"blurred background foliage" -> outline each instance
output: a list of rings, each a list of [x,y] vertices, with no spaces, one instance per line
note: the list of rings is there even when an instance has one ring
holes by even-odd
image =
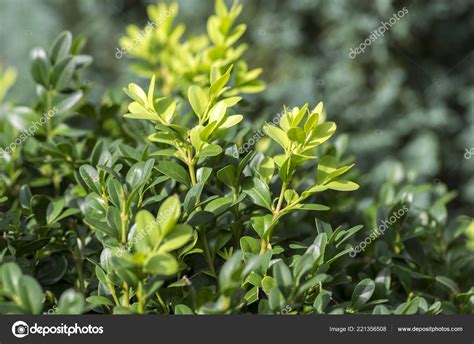
[[[281,110],[281,104],[293,106],[307,102],[315,104],[320,100],[325,102],[328,118],[338,123],[339,132],[349,134],[348,151],[354,155],[360,172],[367,177],[366,194],[376,193],[387,179],[432,184],[434,189],[447,187],[459,193],[449,206],[453,211],[472,215],[474,207],[474,156],[468,153],[474,146],[474,2],[467,0],[435,0],[430,2],[382,0],[366,2],[342,0],[329,1],[315,0],[246,0],[240,20],[249,26],[243,40],[250,44],[246,56],[251,68],[264,67],[263,78],[268,84],[266,92],[253,96],[248,115],[263,121]],[[29,73],[29,54],[32,46],[48,45],[59,32],[66,29],[87,38],[86,53],[93,56],[94,62],[85,78],[92,86],[92,99],[100,100],[108,88],[115,88],[117,97],[124,97],[120,89],[137,78],[127,70],[130,63],[127,57],[116,59],[116,50],[128,24],[134,23],[142,27],[147,23],[146,6],[155,2],[143,0],[68,0],[18,1],[0,0],[0,65],[17,69],[17,82],[7,96],[18,104],[29,103],[34,96],[34,86]],[[180,0],[179,22],[186,22],[187,33],[200,33],[213,7],[213,1]],[[349,58],[350,49],[356,47],[384,22],[405,6],[409,12],[355,59]]]

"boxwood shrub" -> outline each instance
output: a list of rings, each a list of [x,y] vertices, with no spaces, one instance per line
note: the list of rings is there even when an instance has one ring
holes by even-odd
[[[215,13],[209,17],[202,35],[186,35],[184,24],[175,24],[178,4],[149,5],[147,26],[130,25],[114,54],[131,59],[130,69],[135,77],[123,90],[109,89],[98,101],[89,95],[95,86],[81,75],[94,60],[84,53],[86,40],[63,31],[48,48],[33,48],[31,55],[31,81],[36,86],[36,97],[27,104],[18,104],[5,95],[15,81],[15,71],[7,68],[0,70],[0,296],[0,314],[354,314],[474,314],[474,226],[470,216],[449,217],[446,205],[456,196],[442,184],[417,184],[401,164],[394,162],[384,167],[384,181],[375,192],[362,192],[372,178],[356,168],[357,157],[346,154],[351,137],[336,132],[336,124],[320,98],[309,104],[282,106],[280,112],[271,116],[248,116],[257,106],[254,95],[265,91],[260,69],[244,58],[248,45],[240,42],[247,25],[237,23],[243,7],[237,0],[229,7],[221,0],[215,0]]]

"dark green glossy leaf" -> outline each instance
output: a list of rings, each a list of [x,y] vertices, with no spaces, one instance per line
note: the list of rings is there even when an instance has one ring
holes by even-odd
[[[188,172],[179,164],[173,161],[159,161],[157,168],[159,172],[177,181],[178,182],[187,186],[190,186],[191,184],[190,178]]]

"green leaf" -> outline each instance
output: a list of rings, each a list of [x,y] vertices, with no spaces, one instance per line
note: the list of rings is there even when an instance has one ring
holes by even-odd
[[[68,266],[68,261],[64,255],[54,255],[50,256],[45,256],[40,259],[36,268],[36,272],[35,276],[41,285],[53,285],[59,282],[63,278],[66,273]]]
[[[115,306],[113,310],[113,314],[116,315],[130,315],[134,314],[134,312],[131,308],[122,306]]]
[[[43,307],[42,302],[43,298],[43,294],[42,289],[38,282],[31,276],[24,275],[20,277],[19,284],[19,288],[18,293],[21,301],[22,307],[26,313],[31,314],[40,314]]]
[[[269,125],[265,127],[265,133],[282,147],[285,148],[289,145],[289,140],[287,136],[283,130],[277,127],[272,125]]]
[[[193,213],[189,216],[189,217],[187,221],[188,224],[194,227],[199,226],[214,222],[216,217],[212,212],[208,211],[198,211]]]
[[[233,204],[233,200],[231,198],[227,197],[223,196],[225,197],[220,197],[213,200],[207,204],[204,210],[207,212],[209,212],[213,213],[216,217],[222,214],[229,209],[232,204]]]
[[[79,172],[83,180],[90,189],[98,194],[101,194],[101,188],[99,178],[99,174],[95,168],[89,165],[84,165],[79,168]]]
[[[351,169],[355,164],[351,164],[351,165],[341,167],[334,171],[330,174],[329,179],[333,179],[345,173]]]
[[[271,230],[274,226],[273,219],[271,214],[266,214],[268,215],[256,216],[252,217],[251,220],[251,224],[253,228],[259,236],[260,238],[265,239],[267,238]]]
[[[249,305],[257,301],[258,301],[258,287],[255,286],[248,290],[243,297],[248,305]]]
[[[198,158],[207,157],[211,157],[216,156],[222,153],[223,150],[222,149],[219,145],[214,144],[210,144],[206,146],[194,157]]]
[[[165,200],[158,211],[157,220],[156,220],[160,228],[163,237],[166,237],[171,231],[177,222],[181,212],[181,206],[180,201],[178,196],[171,196]]]
[[[337,161],[335,157],[329,155],[325,155],[325,156],[321,158],[318,164],[317,171],[317,184],[321,185],[327,183],[325,182],[330,180],[330,175],[336,170],[337,166]]]
[[[163,143],[170,145],[176,145],[176,139],[174,136],[167,132],[157,132],[148,136],[148,138],[150,141]]]
[[[173,256],[167,253],[156,253],[148,259],[145,264],[145,268],[147,272],[153,274],[163,276],[171,276],[177,273],[179,268],[178,262],[176,260]]]
[[[242,121],[243,120],[243,116],[241,115],[233,115],[226,117],[224,121],[219,124],[219,129],[227,129],[232,127],[236,125]]]
[[[212,84],[209,90],[209,95],[210,99],[214,99],[218,96],[220,92],[230,79],[230,73],[232,69],[231,65],[226,72],[225,74],[220,77],[214,82]]]
[[[260,163],[257,169],[257,171],[259,175],[267,185],[269,185],[274,173],[275,169],[275,164],[273,159],[269,157],[265,157]]]
[[[69,111],[73,109],[82,100],[83,96],[84,95],[82,90],[79,90],[72,93],[68,94],[57,104],[57,114],[64,114]]]
[[[73,289],[67,289],[61,296],[58,305],[58,314],[82,314],[84,311],[85,302],[82,294],[77,292]]]
[[[120,207],[121,200],[122,196],[124,193],[122,184],[117,180],[112,178],[110,178],[107,184],[107,186],[108,194],[112,202],[115,206]]]
[[[319,233],[316,237],[312,245],[310,245],[306,251],[307,254],[312,254],[315,260],[318,259],[321,261],[324,260],[324,257],[328,239],[327,238],[327,233]]]
[[[47,215],[46,219],[48,224],[52,224],[54,221],[61,213],[64,208],[65,203],[65,199],[63,198],[59,198],[61,199],[51,202],[48,206],[47,211]]]
[[[79,208],[70,208],[68,209],[67,209],[54,219],[53,223],[56,223],[62,220],[77,214],[81,212]]]
[[[227,109],[226,103],[222,101],[218,101],[209,111],[208,114],[208,118],[209,122],[217,121],[219,124],[221,121],[224,117],[226,113]]]
[[[217,172],[217,179],[229,187],[236,189],[237,185],[236,172],[236,168],[232,165],[228,165],[221,169]]]
[[[180,224],[175,226],[173,230],[167,235],[163,242],[159,247],[159,252],[168,252],[173,251],[185,245],[193,236],[193,230],[191,226],[187,225]]]
[[[235,97],[231,97],[223,99],[223,100],[226,104],[228,108],[232,107],[239,103],[242,99],[242,97],[234,96]]]
[[[154,92],[156,80],[155,74],[153,74],[151,78],[147,95],[147,104],[152,108],[154,108]]]
[[[21,256],[29,253],[36,252],[42,249],[48,244],[51,239],[51,237],[42,237],[42,238],[30,241],[28,241],[25,243],[19,246],[16,252],[17,256]]]
[[[160,161],[157,166],[158,171],[182,184],[183,184],[189,187],[191,183],[189,175],[185,168],[179,164],[173,161]]]
[[[194,313],[191,308],[190,309],[187,305],[181,304],[179,304],[175,306],[174,313],[176,315],[193,315]]]
[[[51,47],[50,54],[51,61],[55,64],[56,62],[61,60],[68,55],[71,48],[72,42],[72,34],[68,31],[64,31],[56,38]]]
[[[375,278],[375,283],[377,294],[377,295],[381,295],[384,296],[388,293],[390,289],[391,277],[390,269],[388,268],[384,268],[378,273],[376,279]]]
[[[18,293],[19,287],[19,282],[22,275],[22,271],[17,264],[12,262],[9,262],[2,265],[1,269],[2,275],[2,282],[3,288],[11,293]]]
[[[347,166],[342,167],[337,169],[337,161],[335,157],[329,155],[325,155],[320,161],[318,165],[317,184],[324,184],[341,175],[345,173],[352,168],[354,164]]]
[[[241,251],[237,251],[224,263],[219,274],[219,285],[222,292],[235,286],[234,278],[236,277],[236,273],[241,266],[242,260],[243,255]]]
[[[263,207],[271,211],[271,195],[267,185],[266,186],[265,182],[257,178],[247,177],[242,184],[243,192],[246,193],[255,204]]]
[[[460,292],[459,288],[456,282],[449,278],[444,276],[436,276],[436,281],[446,288],[450,290],[452,293],[456,294]]]
[[[291,287],[293,278],[290,270],[286,264],[282,261],[281,260],[279,261],[273,265],[273,276],[276,281],[278,286],[284,293],[288,292]]]
[[[139,104],[143,106],[147,105],[147,96],[146,94],[141,87],[134,83],[130,83],[128,86],[128,89],[124,89],[125,93]]]
[[[304,143],[306,139],[306,135],[303,129],[298,127],[294,128],[290,128],[287,132],[287,135],[290,140],[296,142],[300,144]]]
[[[161,233],[159,226],[157,222],[152,214],[146,210],[142,210],[137,213],[136,218],[136,226],[132,238],[132,242],[134,243],[134,247],[136,251],[144,254],[148,254],[150,252],[159,245],[160,241]]]
[[[303,204],[301,208],[297,208],[303,210],[320,211],[326,211],[330,209],[330,208],[324,205],[318,204]]]
[[[385,306],[381,305],[377,305],[374,309],[372,313],[374,315],[386,315],[390,314],[389,310]]]
[[[351,181],[333,181],[326,184],[326,185],[328,189],[330,189],[338,191],[353,191],[358,189],[359,185]]]
[[[278,285],[277,284],[276,280],[273,277],[269,276],[265,276],[262,280],[261,284],[262,286],[262,288],[267,295],[269,295],[271,290]]]
[[[35,48],[31,54],[32,65],[31,66],[31,73],[33,77],[34,81],[42,85],[47,88],[49,87],[49,75],[50,63],[47,55],[43,48]]]
[[[206,93],[203,89],[198,86],[194,85],[193,85],[189,87],[188,92],[188,99],[195,113],[198,117],[198,118],[202,118],[206,110],[208,105],[208,101],[209,101]]]
[[[319,115],[320,114],[312,112],[306,121],[306,122],[304,125],[304,130],[306,134],[310,134],[316,125],[319,120]]]
[[[354,309],[359,309],[369,301],[373,294],[375,290],[375,282],[372,280],[367,278],[359,282],[356,286],[353,292],[351,299],[351,307]]]
[[[204,186],[204,184],[202,183],[198,183],[192,187],[188,192],[185,197],[183,204],[184,211],[189,214],[197,205],[200,201],[201,194],[203,190]]]
[[[31,200],[31,206],[34,217],[37,223],[41,225],[46,225],[46,221],[47,209],[51,200],[47,197],[42,195],[34,195]]]
[[[142,106],[135,102],[130,104],[128,108],[129,112],[129,113],[124,114],[124,118],[137,119],[149,120],[151,121],[158,122],[160,121],[159,116],[153,112],[152,112],[145,110]]]
[[[137,188],[138,186],[146,184],[149,181],[154,164],[154,159],[150,159],[145,162],[141,161],[133,165],[128,172],[126,178],[126,182],[130,185],[132,189]]]
[[[106,230],[107,233],[112,233],[111,237],[116,238],[118,241],[121,235],[122,221],[122,220],[119,208],[116,207],[111,205],[107,208],[106,215],[108,226],[111,229],[115,229],[115,231],[113,230]]]
[[[411,301],[400,304],[395,311],[395,314],[406,315],[412,315],[417,313],[420,303],[420,297],[416,297],[411,300]]]
[[[32,196],[31,190],[29,186],[27,185],[22,185],[19,192],[19,197],[22,208],[29,209]]]
[[[207,180],[208,180],[212,173],[212,168],[210,167],[201,167],[197,169],[196,174],[196,179],[198,183],[201,183],[206,184]]]
[[[333,135],[337,128],[336,124],[333,122],[326,122],[315,126],[311,135],[312,138],[311,143],[311,144],[316,145],[322,144],[326,141]]]
[[[258,254],[260,250],[260,245],[257,239],[254,238],[249,236],[243,236],[240,240],[240,246],[242,251],[245,252],[256,254]]]
[[[280,166],[279,173],[278,173],[281,179],[284,183],[288,183],[291,177],[294,172],[294,168],[292,168],[292,161],[291,157],[287,157]],[[275,157],[275,161],[276,161],[278,165],[278,159],[279,158]]]
[[[75,69],[75,61],[72,56],[65,58],[57,63],[53,68],[51,76],[51,83],[54,88],[59,91],[66,89],[69,85],[72,79]]]
[[[97,306],[98,305],[103,306],[113,306],[114,304],[111,300],[104,296],[94,295],[93,295],[86,298],[86,302],[90,303]]]
[[[74,63],[75,61],[76,70],[79,69],[83,68],[90,65],[93,62],[93,58],[91,56],[87,55],[74,55],[73,57]]]
[[[314,309],[316,314],[324,314],[325,310],[331,299],[332,293],[328,291],[324,290],[322,290],[317,296],[313,304]]]
[[[278,287],[275,287],[270,290],[269,299],[269,304],[270,308],[274,311],[278,311],[284,308],[285,304],[285,299]]]
[[[171,98],[160,98],[155,102],[155,106],[156,112],[164,121],[166,123],[171,123],[171,121],[175,113],[176,109],[176,102]]]

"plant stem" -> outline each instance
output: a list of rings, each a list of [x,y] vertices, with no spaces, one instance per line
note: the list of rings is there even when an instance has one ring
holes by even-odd
[[[212,257],[210,251],[206,233],[205,229],[198,225],[198,230],[203,246],[205,253],[206,260],[211,271],[214,276],[216,276],[216,273]],[[196,180],[196,176],[195,167],[192,156],[192,148],[188,148],[188,161],[187,163],[191,180],[192,186],[196,185],[197,181]]]
[[[121,242],[124,247],[126,245],[127,237],[126,239],[127,231],[127,219],[126,215],[122,213],[121,216],[122,227],[121,230]]]
[[[123,284],[124,293],[125,303],[126,308],[127,306],[128,308],[130,304],[129,301],[129,287],[127,283],[125,281]]]
[[[157,291],[155,294],[160,305],[164,312],[168,314],[169,313],[169,309],[167,305],[165,303],[162,298]]]
[[[140,281],[139,280],[137,289],[138,307],[138,312],[139,314],[143,314],[144,312],[144,303],[143,286],[142,281]]]
[[[283,182],[278,200],[278,202],[276,208],[272,211],[272,215],[273,214],[271,227],[273,228],[274,227],[276,222],[280,216],[284,198],[284,194],[287,189],[288,186],[286,182]],[[264,254],[266,251],[269,244],[269,240],[271,236],[271,229],[268,235],[268,239],[261,239],[260,255]]]
[[[191,179],[192,186],[196,185],[197,181],[196,180],[196,176],[194,163],[189,163],[188,166],[189,172]]]
[[[128,217],[126,211],[125,206],[122,206],[121,213],[120,212],[121,224],[121,242],[122,246],[125,246],[127,241],[127,227]],[[122,200],[125,204],[126,201],[124,192],[122,192]]]
[[[112,283],[109,282],[107,285],[107,286],[111,293],[115,303],[116,303],[117,306],[120,305],[120,302],[118,298],[116,293],[115,288]]]
[[[262,239],[261,241],[261,245],[259,254],[262,255],[265,253],[268,245],[268,241],[266,239]]]
[[[278,200],[277,206],[273,213],[273,219],[276,219],[278,216],[282,206],[284,198],[284,194],[287,188],[287,183],[285,182],[283,182]]]
[[[192,155],[192,148],[190,147],[187,152],[187,163],[190,176],[191,180],[192,186],[196,185],[197,181],[196,182],[196,177],[195,166]]]
[[[240,238],[242,234],[242,225],[240,222],[240,218],[241,216],[239,210],[239,204],[235,202],[237,202],[238,196],[237,192],[234,187],[232,190],[233,196],[233,202],[236,203],[231,209],[234,215],[236,223],[232,226],[233,230],[234,239],[235,243],[235,247],[238,247],[240,243]]]
[[[76,252],[76,268],[78,273],[79,287],[80,291],[83,292],[85,291],[85,287],[83,275],[83,271],[82,254],[81,252],[77,247]]]
[[[214,276],[216,276],[216,273],[213,260],[211,256],[210,250],[207,238],[207,235],[204,228],[198,228],[198,229],[205,253],[206,260],[211,271]]]
[[[48,113],[51,109],[52,95],[52,91],[50,90],[48,90],[46,94],[45,114],[46,113]],[[46,137],[47,141],[50,137],[51,139],[52,127],[52,122],[51,124],[52,118],[49,118],[46,123]]]

